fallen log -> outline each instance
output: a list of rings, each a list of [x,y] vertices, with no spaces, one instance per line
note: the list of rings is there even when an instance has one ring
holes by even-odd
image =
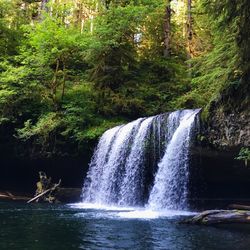
[[[35,201],[41,197],[42,197],[48,193],[55,190],[56,188],[60,186],[61,182],[61,180],[59,180],[59,182],[52,187],[46,190],[40,194],[36,196],[28,201],[27,202],[27,203],[31,203],[31,202]]]
[[[67,188],[59,187],[56,191],[56,200],[57,200],[62,203],[70,203],[79,202],[81,201],[81,197],[82,189],[80,188]],[[19,194],[7,191],[0,191],[0,201],[21,201],[26,202],[34,198],[34,197],[28,194]]]
[[[228,224],[250,224],[250,211],[242,210],[207,210],[195,216],[184,221],[182,222],[188,224],[207,225]]]
[[[17,195],[11,193],[7,191],[3,192],[0,192],[0,199],[5,200],[21,201],[27,201],[31,198],[30,197]]]
[[[250,210],[250,206],[237,204],[231,204],[230,203],[229,208],[232,209],[246,210]]]

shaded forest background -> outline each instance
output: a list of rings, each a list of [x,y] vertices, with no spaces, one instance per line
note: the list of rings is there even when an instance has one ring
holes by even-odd
[[[219,1],[203,0],[180,0],[176,1],[162,0],[108,0],[104,1],[94,0],[54,0],[50,1],[22,0],[0,0],[0,137],[1,153],[21,157],[31,157],[77,156],[94,145],[97,139],[106,129],[139,117],[147,116],[182,108],[203,108],[203,120],[209,119],[210,110],[219,102],[223,102],[227,110],[244,108],[248,101],[246,94],[249,90],[250,66],[250,2],[246,0],[223,0]]]

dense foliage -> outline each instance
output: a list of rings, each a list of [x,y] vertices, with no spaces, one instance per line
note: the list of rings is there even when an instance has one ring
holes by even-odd
[[[219,97],[225,90],[242,88],[250,68],[250,44],[249,17],[250,8],[248,0],[234,1],[225,0],[221,1],[197,0],[192,2],[192,6],[187,6],[186,1],[141,0],[136,1],[60,0],[45,1],[31,0],[0,0],[0,115],[1,143],[20,146],[27,145],[27,153],[32,156],[40,155],[49,156],[55,154],[78,153],[87,142],[94,140],[107,128],[141,116],[147,116],[179,108],[208,107],[210,102]],[[166,20],[166,7],[170,4],[171,26],[169,56],[164,55],[166,32],[164,24]]]
[[[195,10],[196,22],[194,26],[198,35],[198,43],[202,42],[203,46],[200,55],[192,59],[192,89],[187,96],[196,100],[198,106],[209,108],[211,103],[223,99],[231,97],[237,97],[227,102],[224,100],[224,107],[231,109],[233,105],[239,106],[243,103],[249,101],[247,94],[249,90],[248,84],[249,78],[249,57],[250,45],[249,41],[250,37],[248,24],[250,19],[250,8],[249,1],[231,1],[227,0],[221,1],[216,1],[201,0],[196,1]]]
[[[249,159],[250,161],[250,150],[248,148],[244,148],[245,147],[241,148],[241,149],[237,157],[235,158],[238,160],[243,160],[245,164],[246,167],[248,164]]]

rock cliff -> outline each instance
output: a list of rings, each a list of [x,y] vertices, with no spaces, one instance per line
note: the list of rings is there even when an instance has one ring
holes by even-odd
[[[232,86],[224,90],[216,101],[212,102],[210,106],[208,118],[205,127],[205,136],[210,144],[216,148],[223,149],[246,147],[250,147],[250,76],[244,78],[241,84],[236,86]]]

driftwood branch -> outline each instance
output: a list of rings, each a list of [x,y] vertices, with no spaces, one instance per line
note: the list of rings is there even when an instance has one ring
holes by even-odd
[[[27,203],[30,203],[37,200],[39,198],[43,196],[48,193],[48,192],[53,191],[59,186],[60,186],[61,182],[61,178],[59,181],[59,182],[52,187],[46,190],[40,194],[29,200]]]
[[[250,210],[250,206],[237,204],[230,204],[229,207],[231,209],[235,209],[246,210]]]

